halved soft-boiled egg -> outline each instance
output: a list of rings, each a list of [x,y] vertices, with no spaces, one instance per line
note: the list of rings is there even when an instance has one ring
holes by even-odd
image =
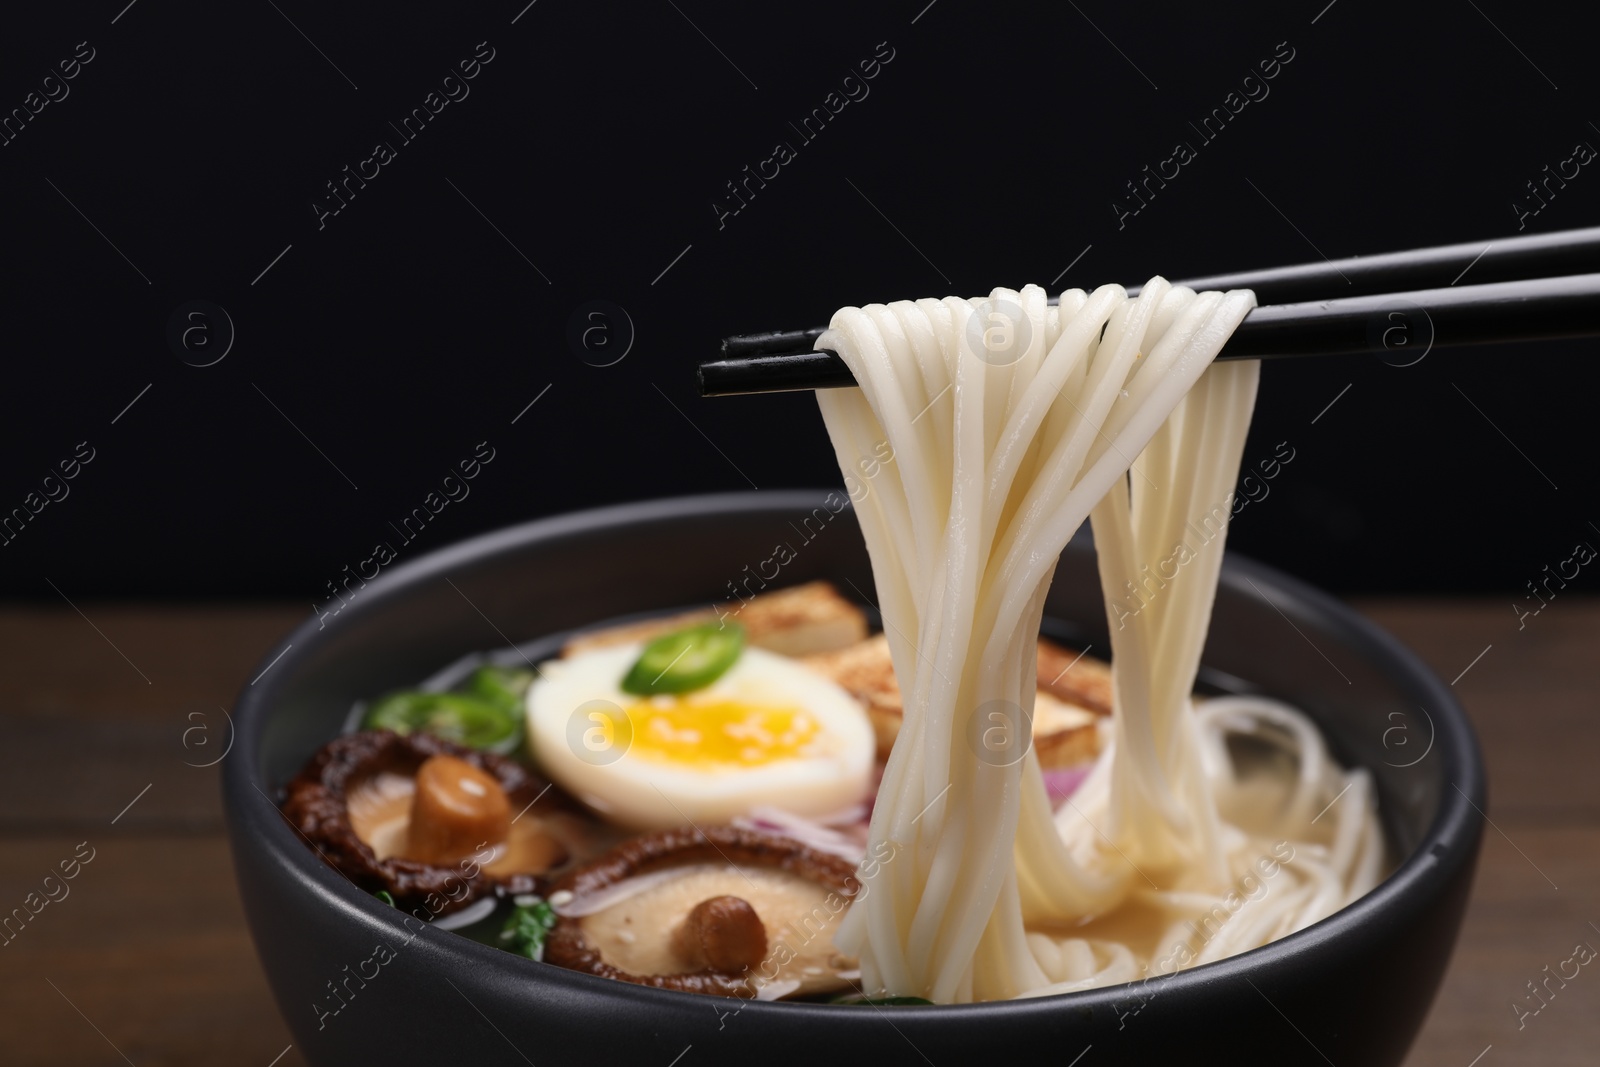
[[[825,817],[861,802],[869,790],[876,743],[871,725],[858,702],[840,686],[783,656],[746,646],[714,681],[685,691],[638,694],[634,678],[656,674],[646,647],[638,643],[602,649],[543,664],[527,695],[528,734],[534,759],[546,775],[613,823],[639,830],[724,823],[766,804],[806,817]],[[691,648],[656,678],[666,677],[699,652]]]

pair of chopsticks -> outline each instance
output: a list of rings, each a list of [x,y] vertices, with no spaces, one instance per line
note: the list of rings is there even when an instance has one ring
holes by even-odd
[[[1600,336],[1600,273],[1571,273],[1600,269],[1600,226],[1482,243],[1459,244],[1192,279],[1178,282],[1197,291],[1251,288],[1260,301],[1225,344],[1217,359],[1426,352],[1429,348]],[[722,358],[698,367],[701,395],[713,396],[843,387],[856,384],[846,364],[832,351],[812,349],[823,328],[739,335],[722,341]],[[1470,270],[1475,284],[1456,285]]]

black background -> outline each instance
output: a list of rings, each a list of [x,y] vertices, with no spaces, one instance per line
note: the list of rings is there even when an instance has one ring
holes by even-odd
[[[7,388],[0,393],[0,513],[19,506],[85,440],[96,458],[0,552],[0,594],[29,597],[274,595],[313,603],[412,510],[485,440],[495,457],[401,557],[498,525],[595,504],[699,491],[841,482],[810,395],[700,400],[691,369],[732,332],[823,323],[836,306],[1034,283],[1092,286],[1513,235],[1522,186],[1584,142],[1600,146],[1591,30],[1554,8],[1487,0],[1401,5],[1348,0],[1198,6],[1048,3],[735,4],[710,0],[437,4],[110,0],[12,13],[0,45],[0,113],[9,113],[85,40],[95,56],[0,154]],[[1368,357],[1267,366],[1246,463],[1289,441],[1296,458],[1238,518],[1232,546],[1340,591],[1461,590],[1517,595],[1582,538],[1600,542],[1593,499],[1594,341],[1436,352],[1404,369]],[[1283,43],[1295,58],[1143,211],[1119,224],[1111,202],[1226,97]],[[166,340],[173,311],[195,299],[224,307],[237,335],[221,362],[194,368]],[[624,308],[637,337],[620,363],[592,367],[567,335],[579,306],[599,298]],[[1584,226],[1600,216],[1600,175],[1585,169],[1530,219],[1524,233]],[[494,57],[410,144],[392,129],[482,43]],[[721,226],[712,201],[782,140],[798,156]],[[812,142],[792,130],[865,59],[894,55]],[[313,202],[384,140],[395,159],[320,227]],[[604,358],[619,351],[626,329],[613,314]]]

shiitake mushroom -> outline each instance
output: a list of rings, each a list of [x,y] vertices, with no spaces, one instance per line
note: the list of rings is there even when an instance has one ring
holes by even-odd
[[[549,898],[558,918],[546,941],[544,960],[570,969],[658,988],[749,999],[807,995],[851,989],[857,965],[834,950],[832,932],[859,888],[852,863],[785,837],[732,826],[664,830],[627,840],[603,856],[560,877]]]
[[[538,813],[526,809],[550,787],[522,765],[510,759],[459,745],[420,731],[404,735],[380,729],[341,737],[324,746],[288,785],[282,811],[330,864],[367,891],[387,891],[404,910],[425,903],[434,914],[452,913],[487,895],[541,893],[546,887],[544,875],[567,860],[580,836],[581,819],[561,794],[544,795]]]

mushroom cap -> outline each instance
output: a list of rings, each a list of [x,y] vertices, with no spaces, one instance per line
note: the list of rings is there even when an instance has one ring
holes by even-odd
[[[476,900],[497,893],[539,893],[545,889],[544,873],[567,856],[564,821],[576,822],[575,805],[545,783],[516,761],[452,743],[421,731],[402,735],[384,729],[339,737],[318,751],[287,787],[282,812],[328,862],[364,890],[387,890],[402,909],[425,905],[435,916],[457,911]],[[520,812],[540,797],[547,810],[537,816],[529,811],[514,821],[507,842],[487,842],[453,863],[408,858],[409,824],[419,770],[436,756],[462,763],[476,780],[496,783],[512,810]]]
[[[665,830],[625,841],[604,856],[563,876],[554,886],[551,899],[559,918],[546,943],[546,962],[641,985],[731,997],[771,999],[850,988],[855,962],[841,957],[832,944],[832,933],[859,888],[852,863],[785,837],[735,827]],[[760,923],[760,938],[750,923]]]

